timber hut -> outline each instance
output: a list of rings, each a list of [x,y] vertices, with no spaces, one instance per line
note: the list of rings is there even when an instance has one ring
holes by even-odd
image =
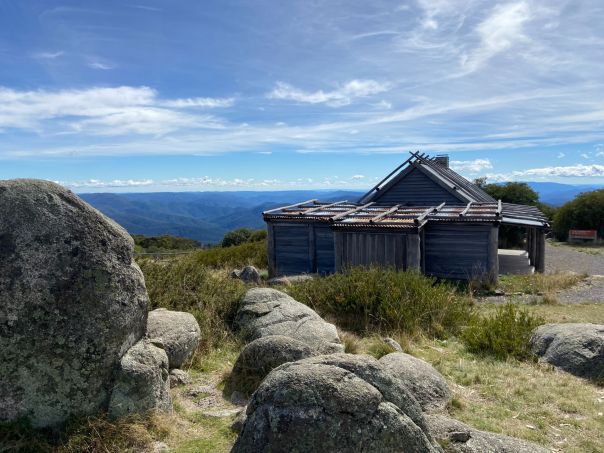
[[[536,207],[510,204],[495,200],[478,187],[450,169],[446,160],[413,153],[411,157],[356,202],[341,201],[328,203],[312,200],[263,212],[268,228],[269,276],[293,275],[307,273],[329,274],[355,265],[382,265],[402,270],[413,269],[438,277],[462,280],[473,279],[488,279],[495,282],[499,273],[507,271],[499,266],[522,268],[518,263],[525,264],[524,268],[540,272],[544,270],[544,236],[549,226],[547,219]],[[508,224],[527,230],[526,251],[501,251],[498,247],[498,233],[500,224]]]

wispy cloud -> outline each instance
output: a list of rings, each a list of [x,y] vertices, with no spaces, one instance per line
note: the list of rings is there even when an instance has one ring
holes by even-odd
[[[88,67],[99,70],[111,70],[115,68],[115,65],[110,63],[96,60],[94,60],[88,62]]]
[[[462,66],[467,72],[472,72],[478,69],[492,58],[501,53],[508,50],[518,43],[529,39],[523,32],[523,25],[532,19],[532,11],[528,2],[523,1],[496,5],[490,15],[476,27],[476,32],[480,39],[479,46],[470,53],[463,55],[462,60]]]
[[[604,178],[604,165],[593,164],[593,165],[576,164],[569,166],[556,166],[535,168],[501,174],[487,174],[487,179],[494,181],[501,181],[520,180],[528,178],[547,179],[554,177],[571,178],[579,178],[583,177],[598,178]]]
[[[450,166],[455,170],[461,172],[465,172],[475,174],[487,169],[492,169],[493,165],[489,159],[474,159],[476,160],[462,161],[451,161]]]
[[[284,82],[277,82],[276,87],[266,96],[271,99],[287,100],[304,103],[315,104],[325,104],[334,107],[339,107],[351,104],[356,99],[384,92],[389,89],[389,85],[372,80],[357,80],[356,79],[348,82],[331,91],[326,91],[320,90],[312,92],[304,91]]]
[[[167,107],[182,108],[192,108],[196,107],[207,108],[222,108],[229,107],[233,106],[235,102],[234,98],[218,98],[198,97],[196,98],[191,98],[179,99],[171,100],[163,102],[163,105]]]
[[[561,152],[559,152],[557,156],[558,159],[564,158],[566,155],[565,153]]]
[[[64,55],[66,53],[63,51],[57,51],[55,52],[42,52],[34,53],[33,56],[34,58],[44,60],[53,60],[58,58]]]

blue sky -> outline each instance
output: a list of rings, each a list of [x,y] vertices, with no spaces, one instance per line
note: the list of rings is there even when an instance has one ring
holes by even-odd
[[[311,188],[361,188],[369,186],[405,158],[408,150],[449,154],[454,168],[469,178],[487,175],[491,181],[518,180],[604,184],[604,3],[600,1],[457,1],[429,0],[407,1],[227,1],[22,1],[0,0],[0,178],[33,177],[58,181],[79,191],[221,190]]]

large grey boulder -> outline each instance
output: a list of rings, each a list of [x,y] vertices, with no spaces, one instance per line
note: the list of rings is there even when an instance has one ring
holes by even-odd
[[[170,368],[179,368],[192,357],[199,343],[200,337],[200,328],[198,322],[192,314],[178,311],[171,311],[164,308],[159,308],[149,312],[147,326],[147,337],[153,339],[160,339],[168,356]]]
[[[336,328],[333,324],[325,322],[315,311],[284,293],[274,289],[264,288],[249,289],[241,302],[235,318],[235,327],[240,329],[247,341],[271,335],[281,335],[291,337],[304,343],[319,352],[326,353],[343,352],[344,348],[339,339]]]
[[[255,390],[268,373],[280,365],[310,357],[317,354],[311,347],[293,338],[280,335],[272,335],[257,339],[246,345],[240,354],[236,361],[229,379],[229,392],[238,391],[249,395]]]
[[[531,350],[542,360],[563,370],[580,377],[597,380],[604,379],[604,325],[585,323],[569,323],[567,324],[548,324],[540,326],[535,330],[531,339]]]
[[[108,414],[112,417],[120,417],[134,413],[142,413],[152,410],[159,410],[167,412],[172,411],[172,404],[171,400],[168,358],[166,352],[160,347],[148,340],[141,340],[128,351],[121,360],[114,387],[109,403]]]
[[[441,415],[429,415],[425,417],[430,431],[435,438],[443,445],[445,452],[450,453],[549,453],[549,450],[533,443],[515,438],[499,434],[476,430],[461,422]]]
[[[122,357],[145,333],[148,298],[142,273],[133,260],[133,241],[125,230],[64,188],[51,182],[36,180],[0,180],[0,421],[26,417],[37,427],[58,425],[71,416],[92,414],[107,408],[114,372]]]
[[[382,368],[378,361],[370,357],[345,354],[335,354],[315,357],[284,364],[274,370],[266,377],[252,397],[246,411],[246,417],[232,452],[236,453],[285,451],[294,452],[322,451],[331,452],[417,452],[427,453],[441,451],[437,444],[432,441],[419,405],[399,380],[393,377]]]
[[[411,355],[400,352],[388,354],[384,356],[379,360],[383,367],[395,376],[401,379],[421,405],[423,410],[428,412],[433,411],[443,410],[451,399],[452,395],[447,383],[443,376],[428,363]]]

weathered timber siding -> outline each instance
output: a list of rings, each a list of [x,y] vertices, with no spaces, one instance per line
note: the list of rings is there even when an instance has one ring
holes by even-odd
[[[329,226],[316,224],[314,228],[315,234],[316,266],[315,272],[322,274],[327,274],[335,272],[334,234],[332,230]]]
[[[392,205],[399,204],[422,205],[438,205],[444,202],[451,204],[459,204],[464,203],[461,199],[456,197],[436,182],[431,179],[419,170],[413,169],[400,180],[388,188],[384,188],[374,201],[379,205]]]
[[[334,250],[334,235],[329,225],[315,223],[283,224],[270,222],[268,244],[272,244],[273,261],[269,258],[269,276],[294,275],[309,273],[331,273],[335,271]]]
[[[424,234],[425,243],[424,245],[425,273],[439,277],[458,279],[482,278],[487,275],[496,278],[497,272],[497,250],[493,248],[493,234],[497,234],[498,228],[490,224],[480,225],[474,225],[458,223],[448,223],[438,224],[427,224]]]
[[[407,235],[398,233],[344,232],[346,231],[335,231],[336,249],[336,271],[339,271],[346,267],[364,265],[362,266],[377,265],[381,265],[402,270],[407,268]]]

